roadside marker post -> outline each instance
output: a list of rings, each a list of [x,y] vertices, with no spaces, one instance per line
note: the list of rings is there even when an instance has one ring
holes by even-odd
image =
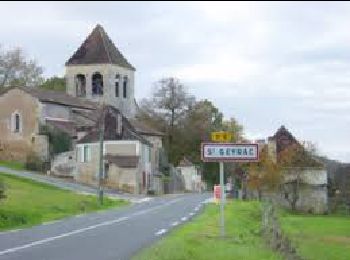
[[[259,161],[259,153],[258,144],[252,143],[248,144],[234,143],[228,143],[231,139],[231,133],[225,132],[215,132],[211,134],[213,142],[217,140],[222,143],[201,143],[201,157],[202,161],[207,162],[219,162],[220,176],[220,233],[221,237],[225,237],[225,229],[224,206],[225,193],[224,180],[224,162],[255,162]],[[215,198],[217,194],[214,194]]]

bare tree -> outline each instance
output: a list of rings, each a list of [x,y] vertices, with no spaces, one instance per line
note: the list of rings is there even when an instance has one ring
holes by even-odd
[[[0,49],[0,88],[4,87],[15,86],[35,86],[39,85],[43,82],[42,73],[43,71],[41,67],[37,65],[36,60],[27,60],[22,49],[20,48],[15,48],[15,49],[4,51]]]
[[[146,120],[149,125],[154,126],[158,125],[157,129],[165,132],[167,139],[165,145],[166,145],[170,162],[175,162],[173,147],[174,137],[178,131],[177,127],[185,116],[190,107],[192,107],[195,101],[194,97],[188,94],[184,85],[177,79],[170,77],[162,79],[155,83],[153,97],[142,101],[138,117],[141,119]]]

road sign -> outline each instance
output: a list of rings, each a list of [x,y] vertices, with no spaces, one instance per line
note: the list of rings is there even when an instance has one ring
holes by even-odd
[[[258,162],[259,158],[258,144],[241,144],[231,143],[202,143],[201,150],[201,159],[206,162]]]
[[[220,200],[221,198],[221,189],[220,185],[214,185],[214,199],[216,200]]]
[[[232,133],[228,132],[220,131],[218,132],[212,132],[211,135],[211,140],[215,142],[230,142],[232,139]]]

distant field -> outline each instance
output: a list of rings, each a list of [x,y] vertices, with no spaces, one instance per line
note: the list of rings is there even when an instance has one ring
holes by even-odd
[[[77,214],[126,205],[127,202],[120,200],[114,200],[105,198],[103,207],[99,205],[95,196],[89,195],[80,195],[45,184],[40,183],[30,180],[14,176],[7,175],[0,172],[0,179],[5,183],[7,199],[0,201],[0,230],[30,226],[47,221],[55,220],[72,215]]]
[[[282,228],[292,240],[297,248],[298,254],[306,259],[315,260],[346,260],[350,259],[350,216],[329,216],[297,215],[286,213],[282,215],[281,220]]]
[[[25,164],[20,162],[6,161],[0,161],[0,166],[6,167],[16,170],[24,170],[25,168]]]
[[[151,259],[164,260],[196,259],[207,260],[221,260],[235,259],[254,260],[283,259],[281,256],[267,248],[260,234],[261,220],[260,204],[257,202],[250,202],[234,201],[228,203],[225,209],[227,238],[223,239],[219,238],[219,206],[212,204],[206,206],[204,212],[190,222],[173,231],[158,242],[153,246],[139,253],[133,260],[147,260]]]

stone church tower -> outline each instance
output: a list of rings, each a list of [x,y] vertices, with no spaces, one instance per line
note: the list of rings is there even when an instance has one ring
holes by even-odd
[[[88,99],[92,101],[101,102],[111,105],[119,109],[126,117],[130,118],[134,117],[136,110],[136,103],[134,97],[134,77],[135,69],[119,51],[103,29],[101,25],[97,25],[91,33],[69,60],[65,63],[66,69],[66,73],[67,93],[73,96]]]

